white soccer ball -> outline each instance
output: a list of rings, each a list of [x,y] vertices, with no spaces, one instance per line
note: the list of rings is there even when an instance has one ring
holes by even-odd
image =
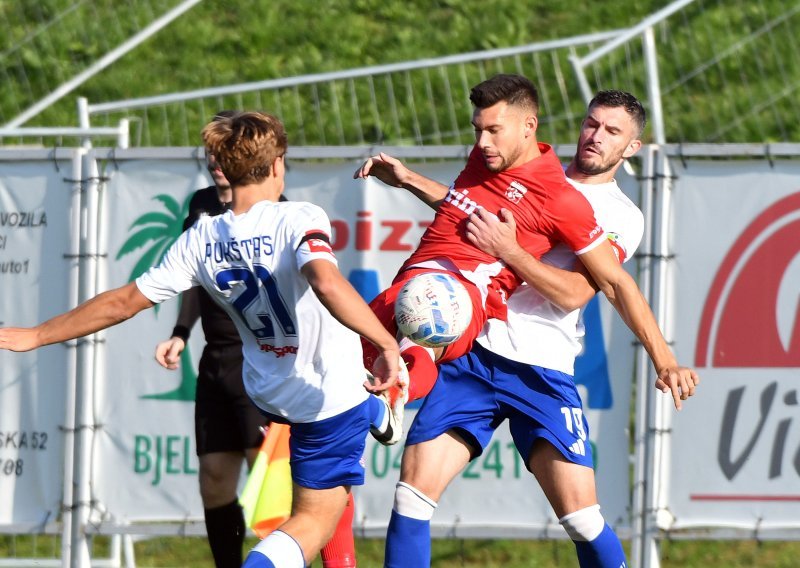
[[[402,334],[418,344],[427,347],[441,347],[454,343],[464,332],[472,319],[472,304],[470,296],[463,284],[452,275],[442,272],[421,273],[408,281],[399,291],[395,304],[395,315],[398,328]]]

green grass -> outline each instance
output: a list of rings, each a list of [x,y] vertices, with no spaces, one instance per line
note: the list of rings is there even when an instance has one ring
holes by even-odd
[[[449,540],[435,539],[432,548],[432,568],[527,568],[534,566],[541,568],[553,568],[577,565],[573,544],[567,541],[473,540]],[[662,545],[662,568],[708,568],[712,566],[724,566],[728,568],[796,568],[800,555],[800,542],[708,541],[668,541]],[[205,542],[199,539],[173,539],[144,540],[136,544],[137,565],[141,568],[174,566],[213,567],[209,554],[205,549]],[[383,540],[377,539],[360,540],[356,543],[359,568],[379,568],[383,566]],[[322,563],[318,560],[312,566],[320,568]],[[630,554],[629,544],[625,543],[626,552]]]
[[[432,567],[437,568],[527,568],[531,566],[549,568],[577,566],[573,545],[567,541],[479,540],[435,539],[432,546]],[[767,542],[743,541],[666,541],[661,546],[661,568],[707,568],[711,566],[723,566],[727,568],[795,568],[800,557],[800,542],[771,541]],[[214,564],[204,538],[195,537],[162,537],[139,540],[134,545],[136,563],[139,568],[170,568],[174,567],[213,568]],[[58,553],[58,539],[54,537],[13,537],[0,535],[0,557],[56,557]],[[357,559],[360,568],[381,568],[383,556],[383,539],[357,539]],[[98,558],[108,554],[108,538],[95,538],[93,554]],[[248,539],[245,551],[254,545],[256,539]],[[317,558],[312,567],[321,568],[321,561]],[[625,542],[626,553],[630,554],[629,543]]]
[[[383,64],[515,46],[632,26],[669,3],[665,0],[608,0],[576,4],[543,0],[493,0],[490,10],[483,0],[410,0],[406,2],[362,0],[205,0],[159,33],[93,77],[29,122],[29,126],[76,125],[76,96],[101,102]],[[662,94],[669,141],[750,142],[799,140],[800,136],[795,89],[800,79],[800,58],[796,57],[799,16],[780,21],[792,4],[784,0],[730,0],[692,5],[657,31]],[[178,4],[178,0],[132,0],[128,2],[59,0],[16,1],[0,0],[0,17],[6,24],[0,38],[0,124],[11,119],[116,47],[154,18]],[[147,121],[155,134],[168,119],[167,133],[155,139],[161,145],[196,145],[178,125],[193,124],[221,107],[261,107],[283,115],[295,144],[340,144],[330,116],[293,124],[294,112],[286,107],[281,114],[270,97],[249,94],[205,102],[201,107],[159,108],[135,117]],[[640,42],[615,51],[590,70],[590,79],[597,88],[624,88],[646,99],[647,94]],[[519,67],[559,99],[559,88],[566,89],[571,112],[582,113],[582,102],[568,63],[562,61],[561,77],[556,77],[549,56],[535,69],[529,57],[520,58]],[[363,116],[369,142],[407,140],[384,115],[373,125],[373,117]],[[544,136],[549,141],[573,140],[569,122]],[[399,115],[407,126],[408,109],[405,92],[397,92]],[[422,115],[421,119],[451,126],[444,110],[439,117]],[[341,107],[344,124],[352,123],[347,102]],[[497,71],[495,62],[487,61],[483,70],[487,75]],[[412,78],[416,92],[423,93],[423,78]],[[343,83],[337,97],[345,102],[348,90]],[[757,33],[768,22],[776,21],[767,34]],[[432,143],[460,143],[446,138]],[[374,85],[379,91],[383,80],[378,77]],[[329,93],[320,91],[323,106]],[[45,26],[59,15],[56,25]],[[299,105],[312,105],[306,97]]]

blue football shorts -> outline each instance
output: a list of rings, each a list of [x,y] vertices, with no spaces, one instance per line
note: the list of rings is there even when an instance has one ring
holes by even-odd
[[[428,394],[416,416],[407,437],[406,445],[412,445],[431,440],[454,428],[472,447],[473,459],[481,454],[490,442],[496,428],[507,418],[515,446],[527,465],[533,443],[542,438],[550,442],[568,461],[592,468],[592,451],[588,436],[588,424],[583,414],[581,400],[572,376],[556,371],[513,361],[492,353],[476,343],[469,354],[439,366],[439,374],[432,391]]]
[[[305,423],[290,423],[290,462],[292,479],[299,486],[314,489],[327,489],[340,486],[363,485],[365,480],[365,469],[364,452],[370,425],[367,399],[354,408],[332,417],[320,421]],[[285,419],[267,413],[263,413],[271,420],[286,423]]]

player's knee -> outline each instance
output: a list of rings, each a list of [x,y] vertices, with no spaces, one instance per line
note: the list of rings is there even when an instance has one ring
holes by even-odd
[[[566,515],[558,520],[573,541],[579,542],[583,541],[590,542],[596,539],[604,529],[605,525],[605,521],[600,511],[600,505],[596,504]]]
[[[237,497],[236,489],[236,483],[230,479],[222,477],[200,476],[199,485],[201,498],[205,508],[211,508],[223,505],[229,503]]]
[[[414,487],[404,482],[398,482],[396,487],[394,503],[394,510],[401,515],[420,520],[430,520],[437,506],[436,502]]]

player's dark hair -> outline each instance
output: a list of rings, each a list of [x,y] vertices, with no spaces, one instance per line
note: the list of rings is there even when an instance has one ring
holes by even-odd
[[[538,113],[539,105],[538,91],[533,83],[524,76],[515,74],[498,74],[482,82],[471,89],[470,94],[470,100],[477,109],[484,109],[492,106],[500,102],[505,102],[509,105],[521,107],[531,111],[535,114]]]
[[[588,107],[589,111],[598,106],[613,108],[622,107],[629,115],[638,129],[637,137],[641,135],[646,125],[646,113],[640,101],[633,95],[625,91],[617,90],[604,90],[598,92],[590,102]]]

